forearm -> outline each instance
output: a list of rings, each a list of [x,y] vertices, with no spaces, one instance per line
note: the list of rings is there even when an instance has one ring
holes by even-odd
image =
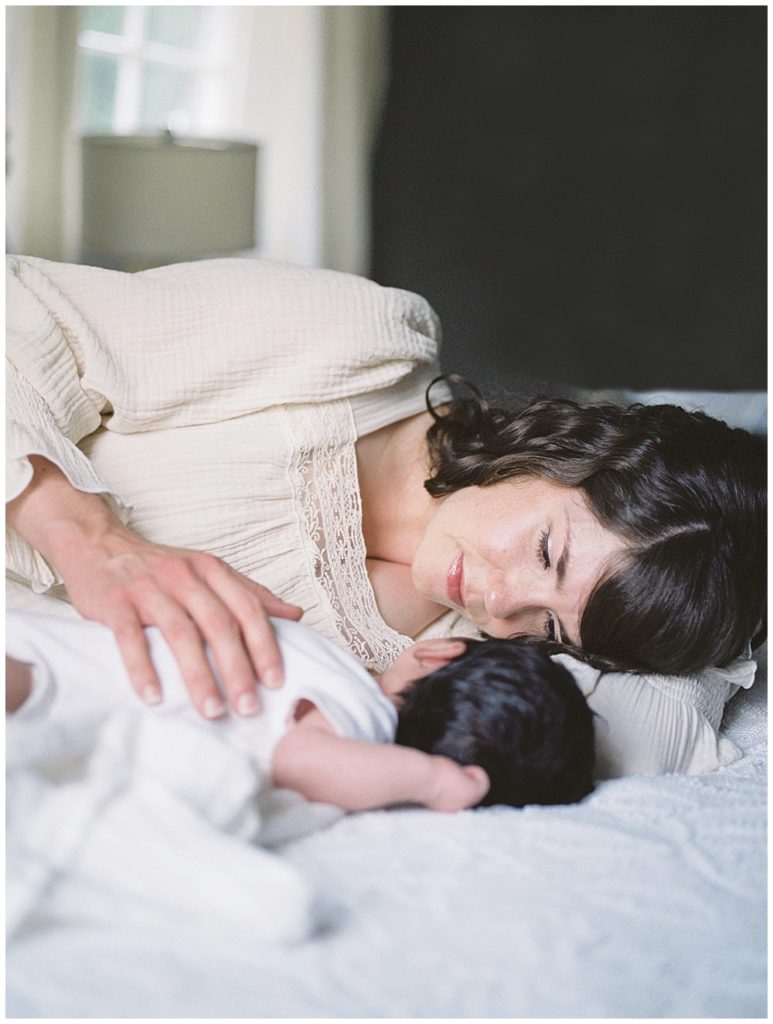
[[[309,800],[330,803],[349,811],[363,811],[403,803],[425,803],[431,799],[435,771],[433,763],[436,759],[424,753],[410,748],[345,739],[316,727],[306,727],[300,722],[282,738],[274,754],[272,772],[276,785],[298,791]]]
[[[34,476],[25,490],[6,505],[6,523],[36,549],[61,573],[69,558],[77,557],[78,549],[85,544],[92,544],[107,536],[111,531],[128,532],[100,494],[86,493],[75,488],[57,466],[43,457],[32,455],[30,461],[34,470]]]
[[[277,785],[295,790],[310,800],[331,803],[348,811],[361,811],[408,803],[419,804],[435,810],[451,812],[475,806],[482,800],[489,788],[489,780],[482,768],[475,766],[462,766],[445,757],[432,755],[407,747],[350,740],[335,735],[323,719],[320,725],[309,723],[322,718],[316,711],[288,731],[277,746],[272,765],[274,780]]]

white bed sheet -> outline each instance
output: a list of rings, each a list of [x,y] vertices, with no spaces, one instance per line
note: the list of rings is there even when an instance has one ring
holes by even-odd
[[[766,672],[728,705],[724,728],[746,755],[736,763],[707,776],[639,776],[603,783],[583,805],[562,808],[490,809],[448,816],[415,809],[352,815],[279,851],[313,886],[322,926],[314,937],[292,946],[203,941],[186,933],[163,937],[141,929],[78,926],[41,920],[35,930],[12,944],[7,953],[7,1014],[11,1017],[253,1017],[764,1017],[766,1013]]]

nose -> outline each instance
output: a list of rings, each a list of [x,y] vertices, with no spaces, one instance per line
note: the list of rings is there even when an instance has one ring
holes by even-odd
[[[488,615],[495,619],[505,619],[513,617],[524,606],[523,593],[523,588],[514,585],[514,581],[508,580],[503,572],[495,572],[489,577],[484,595],[484,604]]]
[[[514,613],[513,602],[509,597],[503,576],[496,581],[491,581],[487,587],[484,596],[484,604],[487,615],[495,619],[504,619],[509,617]]]

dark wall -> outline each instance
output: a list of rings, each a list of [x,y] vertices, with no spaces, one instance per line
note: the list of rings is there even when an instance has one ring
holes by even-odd
[[[445,329],[444,367],[481,381],[539,388],[556,381],[591,387],[720,389],[765,388],[766,94],[766,9],[761,7],[392,7],[391,83],[374,165],[374,238],[372,276],[380,282],[425,294],[439,313]]]

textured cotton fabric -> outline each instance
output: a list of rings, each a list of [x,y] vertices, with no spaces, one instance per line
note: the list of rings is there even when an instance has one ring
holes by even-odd
[[[97,623],[43,614],[8,611],[6,625],[6,653],[33,666],[34,679],[32,696],[7,721],[8,765],[7,803],[8,927],[12,936],[23,935],[37,915],[63,914],[92,923],[244,936],[245,941],[286,941],[304,938],[315,925],[308,887],[296,871],[256,846],[269,846],[329,824],[343,812],[335,808],[311,804],[272,788],[271,762],[274,749],[290,725],[297,701],[308,698],[321,710],[339,736],[369,742],[391,742],[396,724],[396,709],[352,655],[294,621],[273,620],[285,667],[285,682],[280,689],[263,689],[261,714],[245,718],[233,714],[207,722],[193,709],[172,653],[157,628],[145,631],[164,692],[163,703],[146,708],[132,692],[112,631]]]
[[[738,747],[719,731],[726,701],[740,689],[750,687],[755,678],[756,662],[741,658],[727,669],[710,669],[688,676],[602,672],[567,655],[557,655],[553,658],[570,670],[595,716],[596,757],[595,776],[599,780],[638,774],[678,773],[700,775],[730,764],[743,756]]]
[[[382,671],[411,642],[383,623],[366,572],[354,443],[358,436],[423,410],[425,388],[437,373],[438,321],[426,301],[408,292],[384,288],[356,276],[249,260],[214,260],[130,274],[14,256],[8,260],[8,499],[20,493],[32,477],[28,454],[46,455],[80,490],[107,493],[124,520],[141,535],[156,542],[208,551],[305,610],[304,622],[352,650],[366,664]],[[38,553],[11,532],[7,555],[8,569],[40,592],[60,582]]]
[[[221,907],[233,905],[232,860],[225,861],[224,885],[213,887],[215,864],[205,864],[192,923],[170,938],[168,930],[130,928],[121,920],[85,926],[78,906],[48,903],[7,949],[6,1012],[9,1018],[159,1018],[498,1019],[765,1019],[768,1012],[768,919],[765,896],[768,881],[766,681],[764,671],[753,687],[731,700],[724,722],[730,739],[745,752],[741,760],[712,774],[638,776],[604,782],[581,805],[524,808],[494,807],[446,815],[415,807],[350,815],[279,849],[285,867],[294,869],[317,897],[318,930],[296,945],[269,946],[245,939],[249,917],[260,928],[262,902],[252,897],[262,878],[258,867],[238,878],[241,926],[224,935]]]

